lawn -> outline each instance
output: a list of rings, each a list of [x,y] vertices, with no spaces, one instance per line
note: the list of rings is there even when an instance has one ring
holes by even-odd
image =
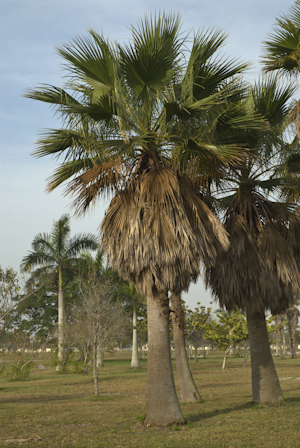
[[[147,362],[142,360],[140,369],[134,370],[130,368],[129,353],[120,352],[105,359],[105,366],[99,370],[99,397],[93,396],[94,389],[92,375],[66,374],[57,374],[49,359],[40,359],[40,363],[47,367],[43,370],[36,369],[32,371],[28,380],[20,382],[9,382],[5,376],[5,370],[0,379],[0,447],[60,448],[149,447],[190,448],[194,447],[223,448],[263,447],[268,448],[300,448],[300,359],[275,359],[276,368],[279,376],[284,397],[284,401],[280,406],[256,405],[251,402],[251,378],[250,361],[243,369],[243,360],[238,358],[229,358],[226,371],[221,370],[222,357],[213,355],[195,362],[190,363],[194,378],[203,399],[202,403],[180,405],[187,425],[164,428],[145,427],[142,422],[145,410],[145,398]],[[176,388],[178,384],[174,360],[174,371]]]

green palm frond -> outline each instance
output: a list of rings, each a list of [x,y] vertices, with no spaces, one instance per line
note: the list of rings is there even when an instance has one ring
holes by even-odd
[[[140,21],[137,28],[133,28],[133,43],[129,43],[118,47],[120,54],[121,61],[120,66],[120,72],[126,81],[126,83],[133,93],[137,101],[144,101],[149,102],[152,90],[156,93],[165,91],[165,86],[169,84],[176,74],[176,68],[180,54],[180,48],[182,41],[179,37],[179,32],[181,23],[180,16],[174,14],[168,15],[164,14],[157,16],[153,16]]]
[[[24,96],[27,98],[36,100],[52,104],[53,106],[58,105],[61,109],[70,107],[73,105],[78,105],[80,104],[74,97],[69,94],[63,89],[53,86],[45,84],[41,84],[41,87],[35,90],[33,89],[26,89]]]
[[[97,100],[104,96],[110,96],[112,90],[115,84],[117,75],[116,64],[117,53],[115,49],[100,35],[93,30],[89,30],[89,35],[82,37],[78,37],[74,39],[69,43],[57,49],[58,54],[62,57],[70,74],[72,80],[74,76],[86,85],[92,87],[92,96],[93,102],[97,102]]]
[[[256,82],[253,89],[253,98],[255,110],[267,120],[273,128],[274,127],[283,124],[291,110],[290,102],[298,87],[297,87],[296,83],[290,82],[285,84],[279,83],[278,77],[274,73]]]
[[[72,238],[70,236],[70,219],[69,215],[63,215],[59,220],[54,222],[51,233],[38,234],[34,239],[32,243],[32,250],[28,255],[23,258],[21,265],[21,271],[29,270],[37,275],[39,272],[52,273],[61,270],[65,273],[64,270],[71,266],[75,267],[78,257],[83,250],[96,250],[99,245],[98,239],[93,234],[88,234],[78,235]]]
[[[298,75],[300,67],[300,5],[297,3],[290,7],[289,11],[286,15],[282,15],[279,19],[276,19],[276,25],[273,32],[264,43],[262,60],[265,72],[276,70],[286,75]]]
[[[239,63],[235,60],[228,60],[216,57],[217,51],[225,44],[228,34],[221,30],[211,29],[203,29],[194,36],[193,45],[182,84],[182,96],[188,98],[193,101],[208,97],[213,94],[219,91],[221,83],[243,72],[249,65],[245,63]]]
[[[65,257],[66,259],[74,257],[76,257],[79,252],[86,250],[97,250],[99,246],[99,242],[98,238],[94,235],[90,233],[85,233],[87,234],[77,234],[75,237],[68,239],[68,243],[65,252]]]

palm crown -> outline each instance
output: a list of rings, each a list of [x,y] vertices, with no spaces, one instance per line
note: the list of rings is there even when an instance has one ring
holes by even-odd
[[[226,38],[224,33],[212,30],[195,35],[190,53],[185,50],[185,41],[179,34],[180,16],[164,14],[140,21],[138,28],[133,30],[133,41],[122,45],[112,44],[91,29],[87,38],[78,38],[58,50],[66,63],[69,76],[65,90],[49,86],[26,93],[27,97],[50,103],[62,114],[65,128],[47,132],[40,141],[35,156],[63,156],[63,161],[49,180],[48,187],[50,191],[63,183],[67,183],[66,193],[75,195],[74,204],[78,213],[84,212],[103,192],[113,191],[115,195],[102,224],[102,240],[110,261],[124,277],[132,281],[143,291],[150,278],[155,280],[156,285],[163,289],[186,288],[191,278],[198,275],[200,259],[209,264],[216,255],[218,247],[227,245],[226,234],[201,198],[199,179],[189,176],[189,169],[204,171],[221,163],[234,163],[242,159],[246,144],[237,137],[243,127],[262,127],[261,123],[245,109],[239,99],[245,95],[244,87],[233,78],[245,69],[247,65],[215,57]]]
[[[22,259],[21,268],[24,271],[37,267],[36,273],[49,272],[56,274],[58,278],[64,272],[70,271],[74,273],[74,269],[78,268],[78,256],[82,251],[90,249],[95,251],[98,246],[97,238],[91,234],[79,234],[72,238],[70,236],[70,217],[64,214],[58,221],[54,222],[53,228],[50,234],[43,233],[38,234],[34,239],[32,243],[32,251]]]
[[[223,214],[225,227],[230,235],[231,245],[229,251],[218,259],[218,263],[207,272],[207,281],[222,305],[230,309],[237,307],[246,308],[252,312],[268,309],[277,312],[287,307],[293,296],[293,292],[299,288],[299,245],[296,235],[300,222],[296,212],[297,205],[290,202],[279,201],[286,189],[292,188],[295,180],[299,178],[299,171],[292,179],[287,167],[297,154],[299,144],[295,149],[295,142],[289,143],[284,132],[290,110],[290,100],[295,90],[294,85],[280,86],[275,76],[269,76],[255,85],[249,98],[253,108],[267,119],[270,126],[268,131],[260,132],[248,132],[248,137],[253,149],[248,158],[238,166],[229,170],[220,183],[219,204]]]

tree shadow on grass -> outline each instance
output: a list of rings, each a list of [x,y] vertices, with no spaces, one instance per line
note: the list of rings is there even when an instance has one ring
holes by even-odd
[[[25,404],[42,403],[44,404],[49,402],[78,400],[83,399],[87,399],[93,401],[105,401],[112,400],[117,398],[119,399],[123,396],[118,393],[109,393],[103,394],[99,394],[101,395],[97,396],[90,394],[76,394],[54,395],[44,395],[36,397],[28,397],[10,398],[0,399],[0,404],[10,404],[21,403]]]
[[[300,401],[300,397],[287,397],[289,398],[285,398],[284,401],[286,403],[299,403]],[[296,390],[299,391],[299,389],[292,389],[289,391],[295,392]]]
[[[22,403],[26,404],[35,403],[44,403],[58,401],[63,401],[75,399],[79,399],[83,397],[87,397],[89,395],[85,394],[83,394],[77,395],[72,394],[68,395],[46,395],[35,397],[26,397],[12,398],[0,399],[0,404],[9,404]]]
[[[190,415],[187,418],[187,420],[193,423],[216,417],[220,415],[224,415],[243,410],[255,408],[255,407],[260,408],[263,406],[275,406],[271,404],[262,405],[261,403],[247,402],[241,405],[223,409],[217,409],[213,411],[205,413]],[[295,400],[291,399],[288,399],[287,402],[292,401],[300,401],[300,398],[295,397]]]

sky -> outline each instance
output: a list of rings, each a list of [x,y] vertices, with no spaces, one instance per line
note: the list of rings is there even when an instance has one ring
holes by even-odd
[[[204,27],[223,28],[229,35],[223,53],[232,58],[251,62],[252,66],[247,75],[247,79],[252,82],[259,77],[260,70],[259,59],[262,52],[262,42],[272,30],[276,18],[287,12],[293,1],[271,0],[252,0],[248,2],[237,0],[171,0],[41,0],[1,0],[0,7],[0,143],[1,152],[0,175],[0,265],[18,270],[22,259],[30,251],[33,238],[40,232],[50,233],[54,221],[58,220],[65,213],[73,214],[69,206],[70,198],[64,197],[61,188],[49,194],[45,193],[46,180],[55,168],[55,160],[33,158],[31,154],[40,131],[47,128],[60,128],[60,122],[47,105],[23,98],[26,88],[34,88],[43,83],[60,87],[63,83],[64,71],[55,49],[75,37],[85,35],[88,28],[92,28],[113,40],[123,42],[130,37],[131,25],[135,26],[138,19],[146,14],[160,10],[180,12],[183,20],[182,31],[193,33]],[[71,225],[72,235],[89,232],[98,234],[101,221],[108,203],[100,200],[97,207],[83,218],[72,218]],[[199,301],[207,307],[212,299],[201,279],[183,297],[189,307],[194,308]]]

